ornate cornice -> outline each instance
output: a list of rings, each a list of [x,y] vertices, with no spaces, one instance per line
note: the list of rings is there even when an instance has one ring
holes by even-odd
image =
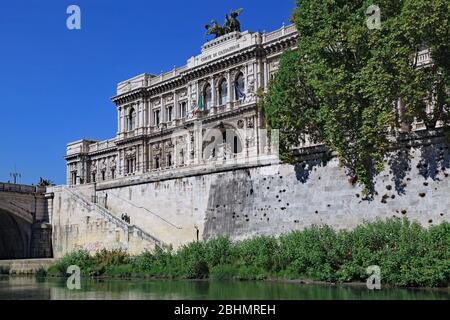
[[[255,58],[263,58],[272,54],[285,51],[288,48],[296,47],[297,41],[297,33],[292,33],[273,40],[273,41],[248,47],[239,51],[207,64],[195,67],[182,72],[178,75],[164,81],[148,87],[140,88],[134,90],[111,98],[116,105],[122,105],[136,100],[140,98],[145,98],[163,94],[169,91],[177,90],[186,85],[191,81],[202,78],[210,74],[233,67]]]

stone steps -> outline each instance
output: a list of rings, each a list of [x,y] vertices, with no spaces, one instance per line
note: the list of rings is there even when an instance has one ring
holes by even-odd
[[[82,195],[78,193],[72,188],[64,187],[61,189],[68,193],[82,203],[84,207],[90,211],[94,210],[96,212],[100,214],[103,218],[117,227],[127,232],[132,235],[136,236],[141,239],[149,242],[160,248],[169,248],[171,247],[159,239],[150,234],[139,227],[135,225],[130,225],[125,222],[117,217],[111,212],[105,208],[88,200]]]

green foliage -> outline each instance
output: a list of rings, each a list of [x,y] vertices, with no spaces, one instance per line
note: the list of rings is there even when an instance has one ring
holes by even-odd
[[[44,267],[40,266],[36,271],[35,273],[35,277],[38,278],[45,278],[47,275],[47,271]]]
[[[67,270],[69,266],[74,265],[79,267],[81,271],[82,275],[87,276],[91,275],[91,270],[97,268],[94,264],[94,260],[87,251],[83,250],[79,250],[68,254],[59,260],[55,265],[58,271],[60,276],[67,276]]]
[[[215,266],[220,265],[225,265],[231,263],[234,257],[235,253],[235,249],[232,243],[228,238],[224,237],[219,237],[208,241],[205,245],[205,259],[210,269]]]
[[[86,251],[78,251],[64,257],[48,270],[48,275],[63,275],[68,266],[74,264],[80,266],[84,276],[132,277],[137,276],[165,278],[236,280],[260,280],[271,278],[306,279],[334,282],[363,281],[367,279],[367,266],[378,265],[381,269],[382,283],[400,286],[447,286],[450,282],[450,224],[446,222],[426,229],[416,223],[398,219],[393,219],[386,221],[378,221],[361,225],[350,231],[337,231],[327,226],[317,226],[283,235],[279,238],[264,236],[233,243],[227,238],[221,237],[205,242],[194,242],[184,246],[175,252],[158,248],[151,252],[146,252],[132,258],[122,251],[102,251],[91,257]]]
[[[177,253],[177,258],[180,267],[181,273],[185,278],[192,279],[200,279],[207,278],[209,274],[209,268],[206,259],[206,250],[205,245],[201,242],[193,242],[189,244],[182,247]]]
[[[9,275],[10,271],[10,268],[9,267],[1,266],[0,267],[0,275]]]
[[[238,259],[237,261],[240,266],[266,270],[270,272],[275,272],[281,269],[282,264],[279,244],[277,239],[273,237],[267,237],[263,236],[256,238],[245,240],[237,244]]]
[[[66,275],[60,272],[60,268],[58,263],[55,264],[50,266],[47,270],[47,275],[45,276],[54,277],[59,277],[64,276]]]
[[[232,265],[226,264],[224,265],[217,265],[211,268],[210,273],[210,278],[216,280],[230,280],[237,279],[238,274],[239,270],[236,266]]]
[[[342,163],[364,188],[366,193],[374,191],[373,179],[384,167],[383,160],[388,150],[392,129],[402,124],[410,124],[414,117],[425,122],[432,129],[440,119],[448,129],[449,120],[450,68],[448,57],[450,53],[449,21],[450,5],[447,0],[383,0],[376,2],[381,11],[381,30],[366,27],[366,10],[373,2],[360,0],[342,1],[314,0],[297,0],[298,6],[294,11],[293,19],[299,34],[298,51],[285,53],[280,63],[279,71],[270,86],[262,104],[269,127],[281,130],[280,152],[283,160],[293,161],[291,147],[295,147],[307,137],[314,142],[321,141],[338,154]],[[420,50],[428,46],[435,65],[425,68],[418,68],[414,63]],[[406,112],[399,113],[394,107],[400,96],[407,107]],[[432,113],[426,113],[425,102],[435,103]]]
[[[124,264],[122,265],[110,265],[105,268],[104,276],[105,275],[109,277],[122,278],[130,278],[133,274],[134,273],[133,266],[130,264]]]

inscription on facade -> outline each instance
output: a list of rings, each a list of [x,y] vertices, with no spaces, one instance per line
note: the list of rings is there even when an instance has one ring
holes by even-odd
[[[202,63],[207,62],[214,59],[219,58],[227,54],[237,50],[240,49],[240,44],[236,44],[227,48],[211,54],[205,56],[200,59],[200,60]]]

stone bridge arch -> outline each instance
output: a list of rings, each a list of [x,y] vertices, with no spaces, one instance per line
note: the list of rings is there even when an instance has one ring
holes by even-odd
[[[49,224],[48,209],[48,199],[45,193],[45,188],[40,188],[33,186],[28,186],[0,183],[0,259],[48,258],[52,256],[51,241],[51,225]]]
[[[0,259],[23,259],[30,256],[30,244],[32,227],[32,223],[23,219],[16,215],[1,208],[1,203],[0,206]]]

